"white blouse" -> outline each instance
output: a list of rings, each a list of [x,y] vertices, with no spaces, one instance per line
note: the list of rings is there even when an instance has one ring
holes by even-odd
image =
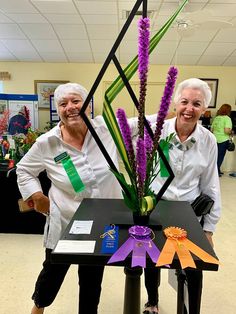
[[[28,198],[34,193],[42,190],[40,183],[37,177],[41,171],[46,170],[48,178],[51,180],[51,187],[49,191],[50,207],[50,214],[47,218],[44,235],[44,245],[48,248],[53,249],[84,197],[85,198],[122,198],[120,185],[115,177],[109,169],[107,162],[89,131],[87,132],[83,146],[80,151],[66,143],[62,140],[59,124],[47,133],[40,136],[32,147],[17,165],[17,178],[19,189],[24,200]],[[79,193],[75,192],[63,167],[62,163],[55,163],[54,158],[65,151],[69,154],[80,177],[85,186],[85,190]],[[116,147],[102,117],[99,116],[91,121],[95,130],[117,168],[118,168],[118,157]]]
[[[208,231],[215,232],[215,227],[220,217],[221,207],[221,201],[219,180],[217,168],[217,146],[215,137],[211,132],[199,124],[198,123],[194,131],[182,144],[176,134],[171,142],[169,153],[170,161],[169,162],[175,176],[173,180],[163,196],[164,199],[171,200],[188,201],[192,203],[196,197],[200,195],[201,192],[208,195],[215,201],[210,213],[205,216],[203,230]],[[166,120],[162,132],[162,138],[165,138],[172,133],[176,133],[175,128],[176,118]],[[153,184],[154,191],[159,191],[166,179],[158,175],[158,176]]]

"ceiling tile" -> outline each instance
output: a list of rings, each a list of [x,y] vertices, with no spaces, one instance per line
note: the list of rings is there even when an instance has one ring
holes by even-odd
[[[236,28],[231,28],[229,29],[224,29],[220,30],[214,39],[214,42],[236,42]]]
[[[160,9],[159,14],[160,15],[165,15],[170,16],[171,13],[171,15],[177,10],[178,6],[178,1],[174,2],[176,3],[163,3]],[[203,8],[204,4],[205,3],[188,3],[185,8],[185,12],[190,12],[197,11]]]
[[[172,59],[172,55],[168,54],[168,55],[166,54],[162,55],[164,54],[161,54],[157,55],[151,55],[150,58],[150,64],[170,64]]]
[[[67,62],[68,60],[65,54],[61,51],[56,51],[58,52],[43,52],[41,53],[41,57],[42,57],[44,62]]]
[[[34,52],[30,51],[23,51],[21,52],[17,51],[17,59],[23,60],[27,61],[26,60],[30,61],[34,60],[35,61],[40,60],[40,61],[42,60],[38,53],[35,50]]]
[[[224,16],[235,16],[236,8],[236,4],[228,4],[223,2],[225,1],[221,0],[223,1],[219,4],[207,4],[205,8],[208,10],[210,10],[212,14],[212,16],[219,16],[217,17]]]
[[[103,53],[99,53],[95,52],[94,54],[93,52],[93,55],[95,63],[99,63],[103,64],[105,62],[107,55]]]
[[[67,25],[61,24],[54,24],[54,29],[60,39],[88,39],[87,33],[85,28],[84,25],[73,25],[65,24]]]
[[[213,30],[201,29],[201,31],[198,31],[198,29],[193,29],[186,33],[183,31],[184,32],[180,32],[182,40],[183,41],[190,42],[194,41],[199,42],[199,41],[206,42],[210,42],[214,37],[217,33],[217,30]]]
[[[22,39],[26,38],[25,34],[22,32],[18,25],[14,24],[1,24],[0,31],[0,39],[8,38],[11,39]]]
[[[77,12],[76,8],[72,1],[45,1],[35,0],[31,0],[32,2],[40,12],[47,14],[49,13],[58,14],[76,14]]]
[[[22,53],[35,53],[35,49],[32,45],[28,40],[15,40],[5,39],[7,40],[2,40],[2,41],[7,48],[15,54]]]
[[[27,14],[19,13],[17,14],[8,14],[8,17],[13,21],[17,23],[48,23],[48,21],[40,14]]]
[[[201,55],[208,45],[208,43],[206,42],[180,42],[180,43],[176,52],[177,55],[182,55],[180,54],[187,55]]]
[[[176,54],[172,60],[173,63],[174,61],[174,64],[179,65],[193,65],[197,64],[197,62],[199,59],[199,55],[188,55],[180,54],[182,55]]]
[[[118,26],[116,25],[110,25],[108,28],[107,25],[87,25],[87,28],[88,34],[91,40],[95,39],[106,40],[112,39],[112,40],[118,36]]]
[[[32,43],[39,53],[48,52],[53,52],[62,51],[62,49],[61,45],[59,41],[54,39],[55,40],[45,40],[35,39],[31,41],[33,42]]]
[[[236,48],[236,43],[211,43],[207,49],[206,48],[205,55],[207,56],[211,55],[212,56],[227,56],[233,52]]]
[[[0,42],[5,39],[8,46],[1,49],[0,61],[9,59],[20,61],[40,60],[38,62],[52,62],[55,55],[55,62],[84,62],[92,63],[101,62],[105,60],[126,20],[125,11],[131,10],[136,2],[136,0],[0,0]],[[150,57],[150,63],[155,64],[169,64],[177,62],[184,62],[189,65],[198,62],[220,65],[226,64],[232,66],[236,51],[236,0],[190,0],[177,19],[188,19],[188,25],[187,32],[180,32],[177,27],[179,23],[175,22],[162,39]],[[167,20],[174,12],[180,1],[176,0],[148,0],[148,10],[155,11],[151,16],[151,38],[157,33]],[[135,17],[125,35],[122,43],[116,54],[118,59],[125,63],[129,62],[137,55],[138,45],[138,30],[137,23],[140,15]],[[218,21],[227,21],[235,25],[230,28],[223,28]],[[25,44],[17,47],[12,43],[18,40]],[[179,44],[176,55],[175,48]],[[143,9],[141,4],[139,10]]]
[[[35,56],[32,54],[31,54],[28,56],[24,54],[23,54],[21,58],[20,56],[20,60],[18,57],[18,61],[23,62],[43,62],[42,58],[38,55],[35,55]]]
[[[235,66],[236,62],[236,56],[231,56],[222,64],[225,66]]]
[[[105,41],[101,40],[91,40],[91,46],[94,53],[104,53],[106,58],[106,53],[107,55],[110,51],[114,43],[114,41],[108,40]]]
[[[94,25],[98,24],[99,25],[104,25],[117,24],[118,22],[118,20],[117,15],[92,15],[88,14],[90,15],[82,15],[82,17],[85,23],[89,25]]]
[[[91,53],[92,52],[85,52],[87,53],[79,52],[67,52],[67,57],[70,62],[78,62],[89,63],[94,62],[93,57]]]
[[[177,29],[172,28],[170,29],[169,29],[167,33],[165,33],[162,39],[162,41],[171,41],[169,40],[177,41],[181,38],[180,37],[177,31],[175,30]],[[151,37],[152,37],[156,34],[158,30],[154,31],[156,32],[151,32]]]
[[[63,49],[67,52],[65,53],[76,52],[82,52],[86,53],[87,52],[91,52],[91,48],[89,43],[88,40],[61,40],[61,45],[62,43]]]
[[[104,15],[115,14],[113,13],[117,11],[117,6],[116,1],[110,2],[106,2],[101,0],[99,1],[75,1],[75,3],[78,8],[80,13],[86,15],[86,14],[90,14],[99,15],[99,14]]]
[[[9,62],[14,61],[18,61],[14,55],[13,55],[9,52],[1,52],[0,50],[0,57],[1,61]]]
[[[0,52],[5,53],[9,51],[4,45],[4,41],[2,40],[0,40]]]
[[[133,54],[133,57],[137,55],[138,51],[138,44],[137,40],[130,40],[128,41],[122,41],[122,43],[121,43],[119,48],[121,53],[124,54],[128,53],[127,52],[127,50],[129,54]]]
[[[0,3],[0,7],[2,12],[5,13],[37,13],[37,11],[33,5],[27,0],[1,0]]]
[[[178,42],[170,41],[161,41],[158,45],[155,51],[155,53],[160,54],[166,54],[170,52],[170,51],[174,53],[176,50],[178,46]]]
[[[202,56],[198,62],[198,65],[207,66],[218,66],[222,65],[225,59],[224,57],[213,55],[206,55]]]
[[[56,24],[83,24],[83,22],[81,18],[78,14],[70,14],[68,17],[68,14],[45,14],[46,19],[51,23]]]
[[[3,14],[0,13],[0,23],[14,23],[14,21],[13,21],[9,18]]]
[[[211,0],[212,5],[214,3],[222,3],[220,4],[225,3],[232,4],[236,4],[236,0]]]
[[[56,35],[51,25],[49,24],[20,24],[20,25],[22,29],[29,39],[55,39],[56,37]]]
[[[127,30],[124,37],[125,40],[137,40],[138,38],[138,28],[136,24],[134,25],[130,25],[130,26]],[[124,25],[122,25],[124,24],[120,25],[120,31],[121,31]]]
[[[119,18],[121,19],[125,17],[126,16],[125,11],[130,11],[132,10],[134,5],[136,1],[120,1],[118,2]],[[148,10],[150,11],[154,11],[156,12],[160,5],[160,1],[148,1]],[[141,17],[134,17],[135,20],[137,20]],[[138,11],[140,11],[142,7],[141,5],[138,9]]]

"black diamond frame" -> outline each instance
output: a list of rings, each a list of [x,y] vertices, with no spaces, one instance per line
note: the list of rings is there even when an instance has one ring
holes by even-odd
[[[85,112],[95,92],[111,61],[113,61],[116,67],[135,106],[138,108],[139,103],[129,82],[115,54],[119,46],[131,23],[134,18],[136,13],[141,5],[142,4],[143,17],[147,17],[147,0],[137,0],[127,20],[118,36],[105,61],[94,83],[91,88],[85,101],[81,109],[80,114],[82,117],[92,135],[108,163],[111,169],[118,173],[118,171],[116,167],[107,151],[93,127],[90,121]],[[159,154],[169,174],[167,179],[159,191],[156,196],[157,203],[161,198],[174,178],[174,174],[161,148],[159,145],[157,149]],[[153,133],[145,117],[144,118],[144,123],[147,130],[152,139],[153,137]],[[127,189],[123,186],[124,192]]]

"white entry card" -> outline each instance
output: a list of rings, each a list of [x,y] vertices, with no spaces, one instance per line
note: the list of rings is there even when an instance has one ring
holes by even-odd
[[[77,240],[59,240],[54,251],[56,253],[94,253],[94,250],[96,241]]]
[[[78,220],[74,220],[70,230],[69,233],[70,234],[90,234],[93,222],[92,220],[84,220],[86,221]]]

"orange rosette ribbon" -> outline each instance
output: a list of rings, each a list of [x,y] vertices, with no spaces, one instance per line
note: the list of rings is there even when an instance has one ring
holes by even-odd
[[[208,263],[219,264],[219,261],[191,241],[187,239],[187,231],[181,228],[172,226],[164,229],[164,234],[166,235],[167,239],[158,259],[156,266],[161,266],[172,263],[175,253],[177,253],[182,269],[189,267],[196,268],[196,265],[191,255],[190,251],[204,261]]]

